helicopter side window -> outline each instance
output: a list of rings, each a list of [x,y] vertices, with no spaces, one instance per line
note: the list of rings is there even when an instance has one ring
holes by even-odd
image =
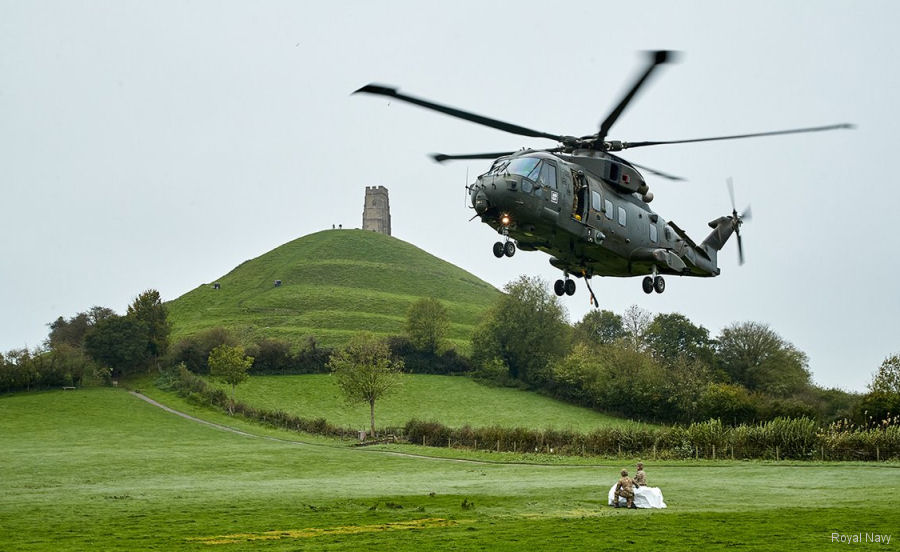
[[[600,194],[596,191],[591,190],[591,194],[592,202],[592,209],[598,212],[602,210],[602,200]]]
[[[542,167],[541,174],[541,178],[542,184],[554,189],[557,189],[557,171],[555,166],[545,162]]]
[[[650,241],[654,243],[658,242],[658,230],[655,224],[651,223],[649,227],[650,231]]]
[[[613,204],[609,199],[605,200],[605,209],[604,211],[607,218],[611,220],[614,219],[614,209]]]
[[[618,221],[621,226],[626,226],[626,211],[621,205],[618,209]]]

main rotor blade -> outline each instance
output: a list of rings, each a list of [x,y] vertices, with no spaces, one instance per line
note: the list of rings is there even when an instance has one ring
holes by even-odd
[[[774,131],[746,134],[715,137],[665,141],[621,142],[621,150],[638,147],[675,144],[738,139],[768,136],[792,134],[827,131],[839,129],[853,129],[856,125],[846,124],[840,124],[816,127],[812,127]]]
[[[741,235],[737,233],[738,260],[740,266],[744,264],[744,254]]]
[[[653,72],[657,66],[665,63],[674,58],[673,52],[667,51],[654,51],[649,53],[649,65],[643,73],[628,92],[600,125],[600,129],[598,135],[598,142],[602,142],[606,137],[610,129],[631,101]]]
[[[494,159],[510,155],[516,152],[492,152],[490,153],[485,153],[463,154],[451,155],[436,153],[430,155],[434,161],[441,163],[445,161],[454,160],[481,159]]]
[[[368,84],[352,93],[365,93],[390,97],[455,117],[486,126],[519,135],[531,137],[547,138],[561,142],[565,141],[563,136],[542,132],[468,112],[455,108],[435,103],[422,99],[402,94],[395,88],[374,84]]]
[[[435,161],[441,163],[445,161],[452,160],[483,159],[494,159],[514,154],[516,151],[512,152],[497,152],[485,153],[459,154],[451,155],[436,153],[430,155]],[[549,148],[551,149],[526,150],[530,152],[544,152],[553,153],[561,151],[564,148]],[[520,152],[525,150],[516,150]]]
[[[629,161],[628,163],[634,167],[650,173],[660,177],[675,181],[686,181],[685,178],[665,173],[645,166],[634,163]]]

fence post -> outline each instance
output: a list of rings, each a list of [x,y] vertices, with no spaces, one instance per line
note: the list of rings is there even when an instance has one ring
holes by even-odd
[[[477,450],[477,439],[475,439],[474,442],[474,450],[478,451]]]
[[[452,438],[448,437],[448,448],[451,448],[451,439]]]
[[[622,456],[621,447],[621,443],[619,443],[618,446],[618,457],[620,457]]]
[[[776,461],[779,461],[780,459],[780,450],[779,445],[776,445]]]
[[[824,445],[822,445],[820,446],[821,456],[821,461],[825,462],[824,461]]]
[[[731,453],[731,459],[734,460],[734,449],[733,445],[734,444],[730,445]]]
[[[654,442],[652,452],[653,459],[656,460],[657,448],[656,442]]]
[[[879,463],[880,461],[880,447],[876,445],[876,459]]]
[[[695,460],[698,460],[699,458],[699,447],[695,447]]]
[[[514,443],[513,452],[516,453],[517,451],[517,441],[514,441]]]
[[[500,441],[498,438],[497,445],[497,451],[499,454],[500,450]]]
[[[716,448],[714,444],[712,446],[712,459],[715,460],[716,458]]]

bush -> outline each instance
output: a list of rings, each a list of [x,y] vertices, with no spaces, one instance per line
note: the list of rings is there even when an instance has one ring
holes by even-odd
[[[467,359],[451,349],[439,354],[420,350],[415,347],[407,336],[392,336],[388,338],[388,343],[392,356],[403,360],[406,371],[410,373],[447,375],[467,373],[473,369]]]

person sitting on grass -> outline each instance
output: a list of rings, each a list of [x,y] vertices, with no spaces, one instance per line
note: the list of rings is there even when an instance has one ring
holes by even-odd
[[[615,508],[620,508],[620,498],[625,498],[627,502],[626,507],[628,508],[635,509],[634,500],[634,481],[628,475],[627,470],[623,469],[621,472],[621,477],[616,486],[613,504]]]

